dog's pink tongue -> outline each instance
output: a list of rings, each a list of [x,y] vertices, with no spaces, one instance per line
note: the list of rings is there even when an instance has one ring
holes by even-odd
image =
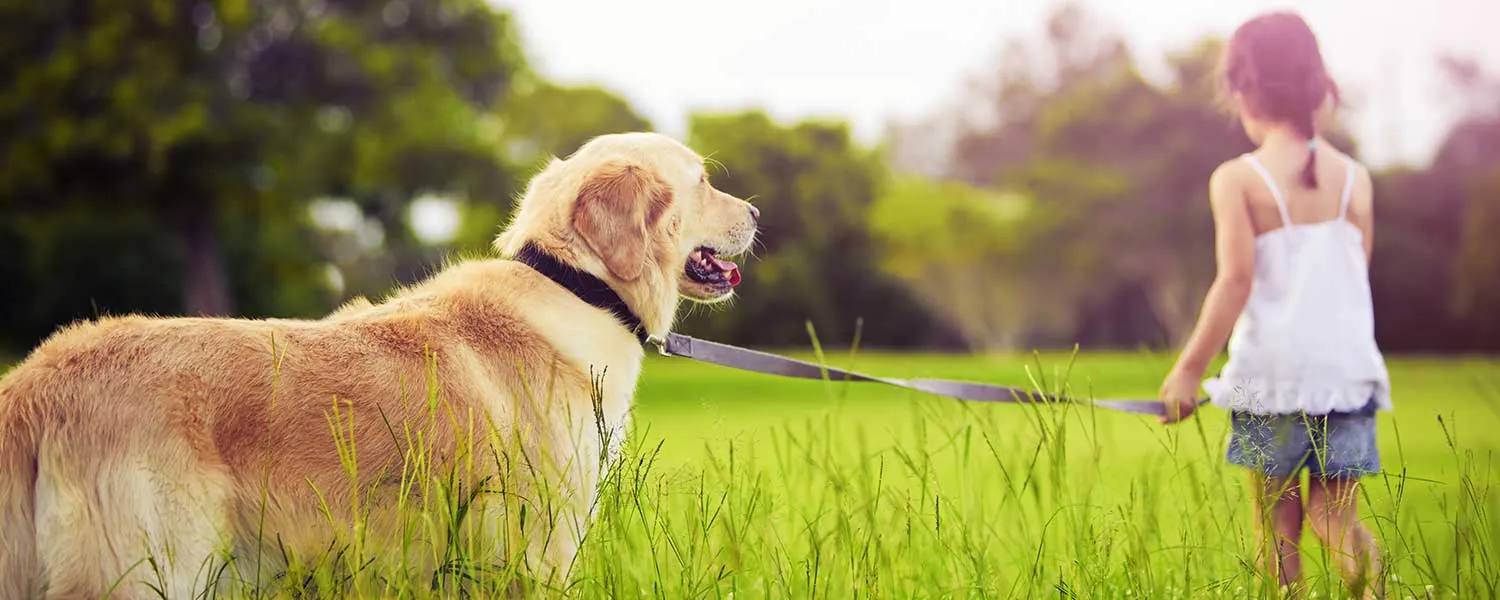
[[[709,259],[720,271],[728,272],[737,269],[737,265],[732,262],[719,259],[715,256],[710,255]]]
[[[737,285],[741,279],[738,267],[735,263],[719,259],[713,256],[709,256],[709,260],[720,270],[728,274],[730,285],[733,286]]]

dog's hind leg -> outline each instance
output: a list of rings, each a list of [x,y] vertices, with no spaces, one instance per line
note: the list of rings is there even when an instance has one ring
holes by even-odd
[[[190,450],[184,440],[139,440],[118,451],[98,451],[95,456],[85,456],[56,436],[44,438],[40,449],[37,494],[38,554],[46,574],[48,598],[102,597],[121,598],[195,598],[219,583],[225,538],[228,477]]]

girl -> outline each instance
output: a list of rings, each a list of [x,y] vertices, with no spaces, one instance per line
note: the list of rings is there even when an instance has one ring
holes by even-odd
[[[1379,556],[1371,533],[1357,520],[1357,477],[1380,470],[1374,411],[1391,409],[1388,375],[1374,336],[1368,273],[1372,231],[1372,186],[1368,170],[1318,137],[1316,116],[1339,95],[1325,69],[1314,33],[1296,13],[1276,12],[1250,20],[1237,29],[1224,51],[1222,70],[1227,98],[1257,150],[1222,164],[1209,179],[1210,199],[1215,221],[1218,271],[1194,331],[1159,393],[1168,413],[1163,422],[1175,422],[1192,413],[1204,371],[1228,338],[1229,361],[1218,377],[1201,384],[1213,403],[1232,411],[1227,460],[1250,469],[1258,518],[1256,550],[1264,569],[1293,594],[1300,585],[1300,542],[1304,517],[1328,549],[1355,597],[1379,594]],[[1309,471],[1305,512],[1300,472]]]

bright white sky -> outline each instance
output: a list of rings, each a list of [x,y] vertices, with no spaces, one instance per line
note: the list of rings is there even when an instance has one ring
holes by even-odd
[[[491,0],[515,13],[534,65],[547,76],[569,83],[598,82],[625,96],[667,134],[683,135],[688,112],[762,107],[778,118],[833,116],[848,119],[861,139],[874,142],[889,119],[925,116],[954,100],[969,79],[996,63],[1001,42],[1012,35],[1038,36],[1053,0]],[[1086,8],[1125,35],[1148,75],[1166,51],[1184,48],[1210,32],[1227,36],[1239,22],[1267,9],[1289,7],[1299,10],[1318,33],[1330,69],[1356,105],[1346,109],[1371,165],[1426,162],[1451,121],[1457,105],[1445,98],[1435,59],[1444,51],[1476,56],[1491,70],[1500,65],[1500,2],[1493,0],[1324,0],[1299,2],[1180,0],[1085,0]]]

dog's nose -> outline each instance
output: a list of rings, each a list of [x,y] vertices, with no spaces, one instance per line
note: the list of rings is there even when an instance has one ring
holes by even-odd
[[[761,213],[760,213],[759,209],[752,205],[749,205],[749,211],[752,219],[758,222]]]

